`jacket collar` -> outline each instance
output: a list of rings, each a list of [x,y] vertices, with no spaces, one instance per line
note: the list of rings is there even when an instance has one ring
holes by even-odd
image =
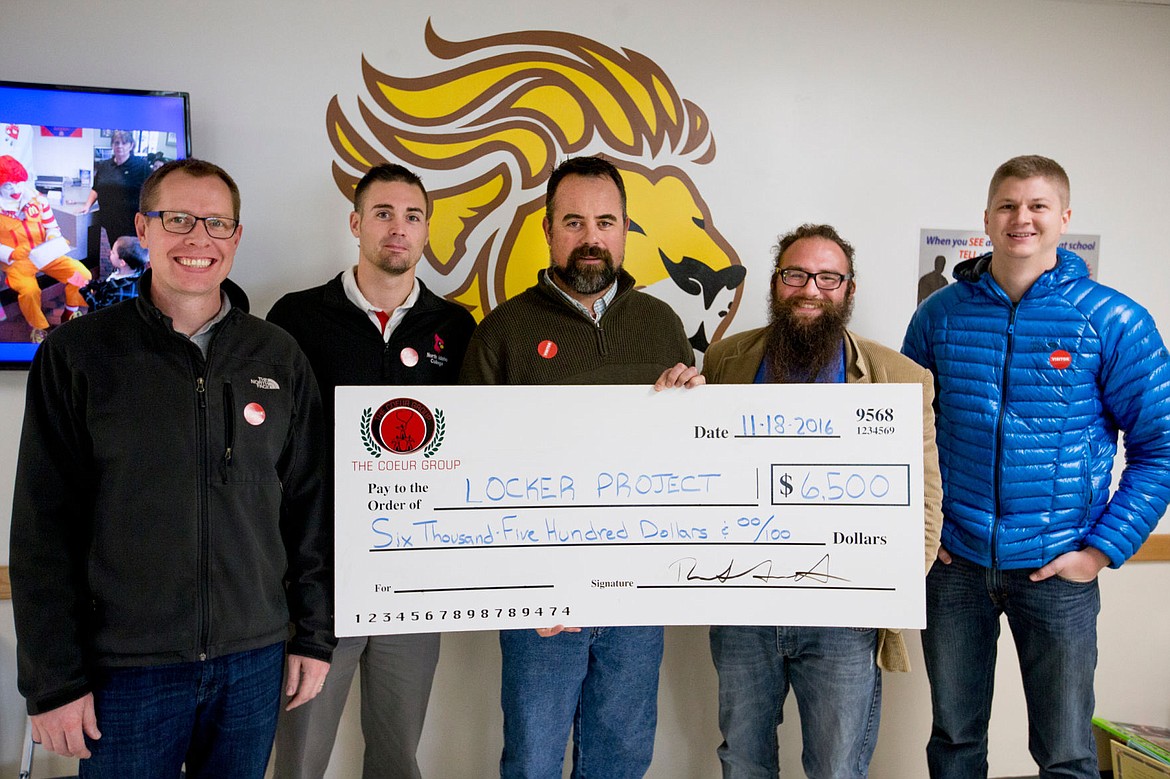
[[[1026,294],[1031,295],[1033,291],[1042,292],[1071,281],[1089,276],[1088,264],[1077,254],[1069,250],[1057,248],[1057,263],[1055,267],[1045,272],[1039,277]],[[963,262],[956,266],[953,276],[958,281],[976,284],[989,285],[993,283],[990,268],[992,253],[988,253]]]
[[[150,293],[152,281],[152,270],[148,267],[138,279],[138,297],[134,300],[140,314],[149,321],[161,321],[166,322],[168,327],[173,327],[172,320],[153,304]],[[245,314],[249,309],[249,301],[244,290],[229,279],[225,279],[221,284],[221,290],[226,294],[231,304],[230,318],[237,310]]]
[[[346,295],[342,280],[343,271],[324,285],[323,296],[324,302],[328,305],[342,309],[352,309],[356,308]],[[412,312],[416,310],[423,311],[438,307],[441,299],[432,293],[421,279],[417,279],[419,284],[419,295],[417,300],[411,308]]]

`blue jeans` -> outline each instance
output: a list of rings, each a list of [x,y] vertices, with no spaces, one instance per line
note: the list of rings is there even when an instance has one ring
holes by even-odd
[[[865,777],[874,751],[880,719],[881,675],[876,663],[877,629],[820,627],[712,626],[710,632],[711,653],[719,677],[719,722],[724,741],[718,751],[725,779],[773,779],[779,775],[777,728],[782,721],[784,701],[791,686],[799,708],[803,742],[802,763],[808,779]]]
[[[283,662],[283,642],[265,648],[236,653],[205,661],[130,668],[101,668],[95,675],[95,710],[101,739],[85,741],[93,756],[79,762],[80,779],[155,779],[178,776],[185,761],[187,777],[248,777],[263,778],[272,746],[280,700]]]
[[[987,777],[987,732],[991,709],[1000,615],[1006,614],[1019,658],[1029,723],[1029,751],[1040,769],[1040,777],[1076,777],[1098,779],[1097,755],[1090,725],[1094,706],[1093,678],[1097,659],[1096,625],[1100,602],[1097,582],[1077,583],[1053,577],[1037,583],[1027,579],[1032,569],[1004,570],[986,568],[956,556],[950,566],[936,561],[926,579],[927,627],[922,633],[925,664],[931,687],[933,730],[926,749],[931,778]]]
[[[504,716],[504,748],[500,764],[503,779],[560,779],[570,725],[573,732],[573,779],[641,779],[651,763],[656,725],[658,678],[663,649],[662,627],[599,627],[543,638],[531,630],[501,630],[502,670],[501,704]]]

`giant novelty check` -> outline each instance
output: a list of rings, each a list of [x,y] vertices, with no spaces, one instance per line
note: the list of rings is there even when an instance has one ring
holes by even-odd
[[[570,625],[763,624],[916,627],[924,626],[922,402],[921,385],[820,385],[718,385],[656,393],[644,386],[339,387],[336,396],[336,632],[340,636]]]

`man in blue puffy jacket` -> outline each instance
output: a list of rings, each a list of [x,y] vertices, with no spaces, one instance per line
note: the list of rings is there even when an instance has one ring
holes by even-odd
[[[1006,614],[1018,652],[1029,717],[1029,749],[1043,777],[1099,777],[1091,724],[1099,595],[1096,575],[1106,566],[1117,567],[1136,552],[1165,511],[1170,493],[1170,366],[1165,346],[1148,311],[1124,295],[1091,280],[1083,259],[1057,247],[1070,219],[1068,175],[1054,160],[1030,155],[1006,161],[992,177],[984,223],[994,251],[956,267],[956,281],[928,298],[912,317],[902,351],[935,374],[939,455],[944,487],[942,548],[927,580],[927,628],[921,636],[932,693],[933,731],[926,750],[931,777],[987,776],[987,742],[1000,614]],[[1109,490],[1119,428],[1125,435],[1126,465],[1112,498]]]

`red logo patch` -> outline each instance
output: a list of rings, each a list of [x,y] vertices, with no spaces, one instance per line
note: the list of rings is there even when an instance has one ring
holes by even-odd
[[[383,448],[396,454],[409,454],[421,449],[430,442],[435,432],[435,418],[429,408],[414,399],[398,398],[383,403],[372,416],[368,423],[368,430],[372,435],[374,441]]]
[[[1049,356],[1049,361],[1051,366],[1058,370],[1063,370],[1067,368],[1071,365],[1071,357],[1070,353],[1064,350],[1055,350]]]
[[[557,354],[558,350],[557,344],[551,340],[546,339],[539,343],[537,349],[539,355],[546,359],[551,359]]]
[[[384,403],[375,410],[367,407],[362,414],[360,431],[363,444],[372,457],[381,457],[383,451],[401,455],[408,455],[421,450],[424,457],[431,458],[443,443],[445,431],[445,418],[442,409],[432,410],[422,403],[412,398],[395,398]]]

